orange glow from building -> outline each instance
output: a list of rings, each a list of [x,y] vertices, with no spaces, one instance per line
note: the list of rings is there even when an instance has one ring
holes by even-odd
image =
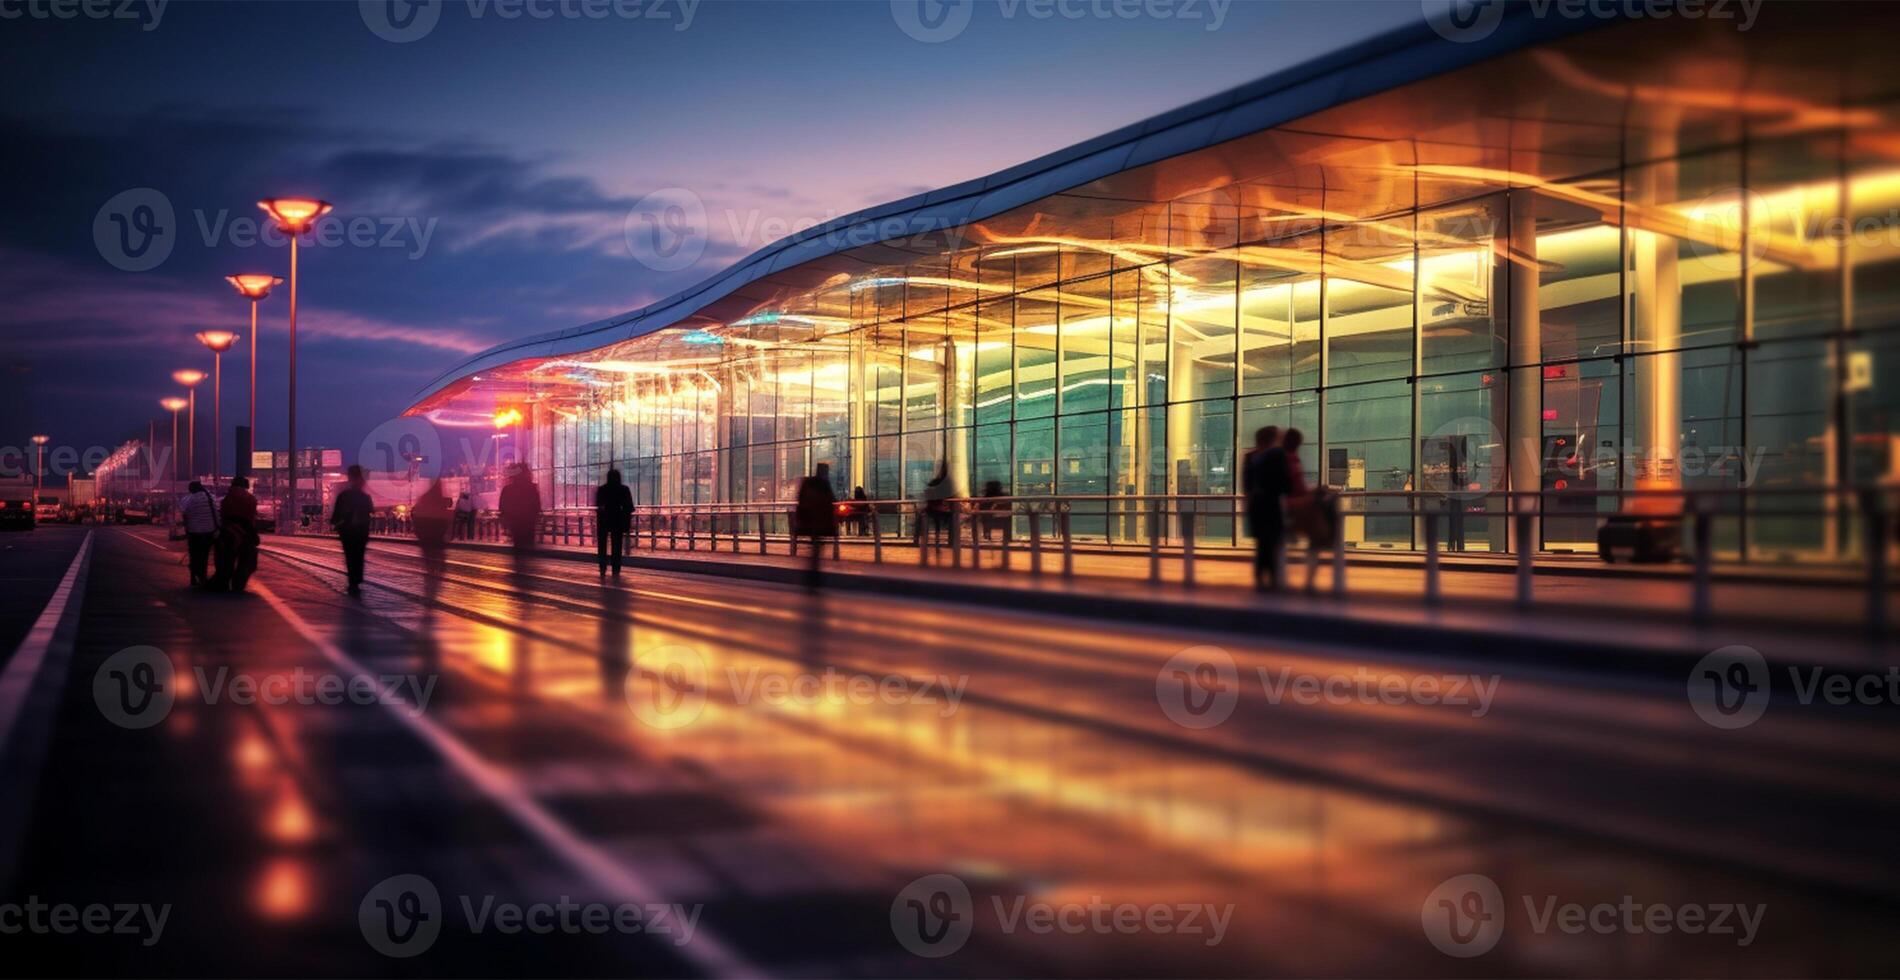
[[[518,408],[509,408],[496,413],[493,420],[495,429],[502,429],[521,423],[524,417]]]
[[[299,234],[308,230],[316,219],[330,212],[333,206],[321,200],[300,198],[281,198],[258,201],[258,206],[269,214],[281,230],[289,234]]]

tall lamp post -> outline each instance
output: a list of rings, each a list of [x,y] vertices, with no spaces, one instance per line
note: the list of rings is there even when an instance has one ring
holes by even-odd
[[[228,331],[211,330],[198,332],[195,336],[198,341],[214,353],[214,395],[214,447],[212,475],[213,486],[217,485],[221,468],[221,357],[223,352],[231,348],[239,338],[238,334]]]
[[[298,236],[310,230],[317,219],[331,211],[333,206],[321,200],[302,198],[278,198],[259,201],[259,207],[268,213],[279,230],[290,237],[290,252],[288,316],[289,326],[288,358],[289,362],[287,436],[288,462],[287,477],[289,505],[279,511],[279,529],[285,533],[295,525],[298,512],[296,424],[297,397],[296,388],[296,347],[298,283]]]
[[[194,477],[198,475],[195,464],[195,386],[207,376],[202,371],[187,369],[173,372],[172,377],[174,381],[188,389],[187,445],[188,451],[188,460],[187,464],[188,474]]]
[[[171,413],[172,419],[171,453],[172,457],[172,481],[175,485],[179,480],[179,455],[177,451],[178,433],[178,413],[188,407],[188,401],[183,398],[172,396],[160,400],[159,405]]]
[[[272,288],[284,282],[282,278],[264,274],[240,274],[225,277],[227,281],[243,296],[251,301],[251,311],[249,385],[250,391],[247,427],[251,436],[253,450],[256,442],[256,400],[258,324],[258,303],[267,296]]]
[[[49,436],[42,434],[31,435],[31,441],[35,444],[37,451],[37,459],[35,471],[35,478],[34,507],[36,511],[43,491],[44,458],[45,446],[50,440]]]

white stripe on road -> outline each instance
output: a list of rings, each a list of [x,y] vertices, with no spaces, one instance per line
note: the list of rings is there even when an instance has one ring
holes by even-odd
[[[59,585],[0,676],[0,755],[4,754],[28,695],[49,653],[53,639],[70,606],[77,611],[75,583],[90,556],[94,532],[88,531]]]
[[[395,719],[427,743],[476,789],[514,818],[523,829],[603,893],[641,904],[664,904],[670,902],[650,882],[595,845],[589,843],[531,796],[518,780],[486,762],[479,754],[432,720],[388,699],[377,700]],[[702,927],[690,941],[679,948],[681,954],[714,977],[753,977],[765,975]],[[372,674],[322,635],[260,581],[254,578],[250,586],[300,635],[339,668],[355,677],[374,679]]]

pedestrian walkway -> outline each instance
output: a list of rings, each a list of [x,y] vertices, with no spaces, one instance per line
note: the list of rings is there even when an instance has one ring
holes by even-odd
[[[1181,557],[1163,557],[1157,582],[1148,556],[1088,553],[1074,554],[1072,574],[1063,575],[1061,553],[1045,549],[1037,572],[1035,553],[1022,548],[983,550],[981,568],[946,547],[927,549],[925,565],[915,547],[848,542],[825,551],[827,579],[832,588],[1037,608],[1089,616],[1326,639],[1343,628],[1368,643],[1424,652],[1480,652],[1479,645],[1556,663],[1572,658],[1582,666],[1637,665],[1664,654],[1673,673],[1687,669],[1675,661],[1736,643],[1750,644],[1772,658],[1798,662],[1836,663],[1859,670],[1894,661],[1892,638],[1870,636],[1863,626],[1867,590],[1817,577],[1788,582],[1740,574],[1712,587],[1711,620],[1700,626],[1691,618],[1693,584],[1684,576],[1615,572],[1608,574],[1537,574],[1529,608],[1517,603],[1518,578],[1489,566],[1445,569],[1441,574],[1442,604],[1424,603],[1424,569],[1403,562],[1346,566],[1344,597],[1335,591],[1335,564],[1323,557],[1312,595],[1298,589],[1306,575],[1299,555],[1288,561],[1293,590],[1262,596],[1250,589],[1251,565],[1239,560],[1198,560],[1189,586]],[[627,555],[634,565],[772,581],[796,582],[806,557],[791,554],[789,541],[756,538],[682,536],[639,537]],[[593,562],[594,548],[556,540],[538,546],[547,555]],[[1900,616],[1900,594],[1888,594],[1888,623]],[[490,550],[500,545],[463,542],[457,546]]]

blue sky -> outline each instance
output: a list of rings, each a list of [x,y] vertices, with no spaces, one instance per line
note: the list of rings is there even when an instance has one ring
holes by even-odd
[[[394,5],[327,0],[122,2],[127,19],[62,18],[22,0],[0,17],[0,82],[11,95],[0,114],[0,340],[2,447],[44,430],[61,446],[110,445],[145,428],[177,367],[209,367],[190,334],[206,327],[247,329],[248,307],[220,281],[228,272],[285,270],[283,242],[253,239],[258,197],[302,192],[338,203],[329,242],[302,249],[299,441],[352,449],[370,428],[401,410],[420,386],[468,353],[511,337],[575,324],[633,308],[689,285],[790,228],[1000,169],[1418,19],[1416,2],[1269,3],[976,0],[960,30],[959,6],[884,2],[451,0],[432,6]],[[624,233],[628,212],[644,194],[685,189],[705,203],[711,245],[692,267],[661,271],[635,260]],[[283,444],[284,301],[266,300],[260,350],[260,446]],[[147,211],[134,231],[117,227],[155,195],[173,214],[150,269]],[[226,375],[226,423],[243,413],[244,371],[237,361]]]

